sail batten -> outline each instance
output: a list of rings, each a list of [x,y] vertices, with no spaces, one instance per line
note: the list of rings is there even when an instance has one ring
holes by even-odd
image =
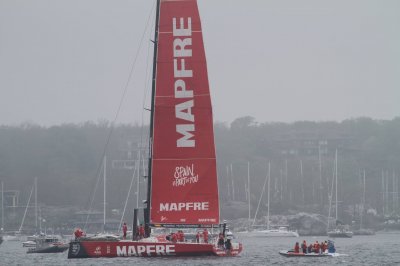
[[[152,170],[150,224],[198,225],[206,226],[219,223],[219,207],[212,110],[207,71],[206,60],[199,14],[196,0],[176,1],[161,0],[157,47],[156,86],[154,98],[154,109],[152,155]]]

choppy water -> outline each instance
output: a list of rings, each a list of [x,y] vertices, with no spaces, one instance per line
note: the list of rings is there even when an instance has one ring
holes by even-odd
[[[144,266],[151,265],[166,265],[170,266],[177,265],[235,265],[239,266],[260,265],[361,265],[372,265],[376,266],[387,265],[400,265],[400,233],[393,234],[379,234],[372,236],[355,236],[350,239],[336,239],[335,242],[338,253],[347,254],[346,256],[323,258],[287,258],[279,255],[277,251],[292,248],[295,242],[305,240],[311,242],[326,240],[326,237],[276,238],[261,238],[240,236],[240,240],[244,246],[244,250],[240,257],[230,258],[207,257],[191,258],[141,258],[81,259],[67,260],[67,252],[59,254],[26,254],[26,250],[20,242],[4,242],[0,246],[0,265],[69,265],[132,265],[139,264]]]

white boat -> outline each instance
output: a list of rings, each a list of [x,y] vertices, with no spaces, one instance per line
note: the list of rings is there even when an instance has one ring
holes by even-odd
[[[46,235],[42,233],[39,235],[37,235],[27,236],[27,241],[22,242],[22,246],[25,247],[32,248],[36,247],[38,242],[42,242],[53,243],[61,242],[61,236],[55,235]]]
[[[345,228],[336,228],[336,229],[329,231],[328,232],[328,236],[332,238],[351,238],[353,236],[353,232]]]
[[[53,235],[40,235],[33,241],[36,243],[35,246],[28,249],[27,253],[58,253],[66,251],[69,247],[69,245],[68,244],[63,242],[59,236]]]
[[[253,236],[264,237],[299,237],[299,235],[297,231],[293,231],[288,229],[288,226],[280,226],[276,228],[270,228],[269,215],[270,217],[270,188],[271,166],[269,162],[268,167],[268,174],[266,177],[263,187],[259,202],[254,219],[253,225],[253,227],[256,220],[256,217],[262,197],[265,189],[265,185],[267,184],[268,199],[267,200],[267,229],[261,229],[254,230],[249,233],[249,235]]]
[[[4,241],[23,241],[21,240],[25,238],[17,231],[15,232],[8,232],[4,233],[3,238]]]
[[[282,226],[275,229],[270,229],[260,230],[256,230],[251,233],[253,236],[268,237],[299,237],[299,235],[297,231],[293,231],[288,229],[288,227],[284,227]]]

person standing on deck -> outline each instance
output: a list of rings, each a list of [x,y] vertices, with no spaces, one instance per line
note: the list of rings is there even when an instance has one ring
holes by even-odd
[[[171,237],[171,241],[175,243],[178,241],[178,235],[177,234],[179,233],[173,233]]]
[[[203,231],[203,235],[204,243],[208,243],[208,230],[205,228]]]
[[[184,242],[184,234],[182,230],[180,230],[177,232],[177,236],[178,242]]]
[[[139,239],[143,239],[145,234],[144,226],[141,224],[139,227]]]
[[[127,222],[124,222],[122,227],[123,235],[123,239],[125,240],[127,235],[127,231],[128,229],[126,223]]]
[[[196,236],[196,243],[200,243],[200,238],[201,234],[200,231],[197,231]]]
[[[220,233],[218,239],[218,247],[223,248],[224,248],[224,242],[225,242],[223,233]]]
[[[75,240],[77,240],[82,237],[86,235],[85,234],[80,228],[76,228],[75,232],[74,230]]]

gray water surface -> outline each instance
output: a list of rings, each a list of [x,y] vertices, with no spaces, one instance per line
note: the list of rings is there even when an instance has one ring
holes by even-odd
[[[227,258],[209,257],[187,258],[139,258],[135,257],[129,258],[110,258],[88,259],[67,259],[67,252],[55,254],[26,254],[26,248],[22,248],[22,242],[4,242],[0,246],[0,265],[101,265],[166,265],[170,266],[177,265],[235,265],[239,266],[260,265],[359,265],[400,265],[400,233],[382,233],[372,236],[355,236],[350,239],[335,239],[337,252],[345,255],[337,257],[307,258],[287,258],[278,254],[278,250],[284,250],[291,249],[297,241],[301,242],[304,238],[308,243],[318,241],[326,241],[327,237],[274,238],[263,238],[239,236],[239,240],[243,243],[244,249],[240,257]]]

